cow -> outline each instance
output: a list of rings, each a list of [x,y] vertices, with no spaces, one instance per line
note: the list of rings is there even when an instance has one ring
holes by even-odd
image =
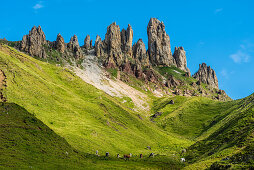
[[[117,154],[117,158],[120,158],[120,156],[121,155]]]
[[[185,162],[185,158],[181,158],[181,162]]]
[[[149,158],[152,157],[154,157],[154,153],[151,153],[149,156]]]
[[[129,154],[125,154],[124,157],[125,160],[129,160],[129,158],[133,155]]]
[[[140,154],[140,158],[142,159],[143,158],[143,154]]]
[[[109,157],[109,152],[106,152],[106,155],[104,156]]]

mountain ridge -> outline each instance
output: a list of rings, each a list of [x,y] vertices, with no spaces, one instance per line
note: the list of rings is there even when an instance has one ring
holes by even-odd
[[[38,27],[33,27],[29,34],[24,36],[21,42],[13,42],[15,47],[33,56],[46,61],[49,61],[63,65],[70,64],[78,67],[82,67],[81,64],[85,57],[94,49],[95,54],[98,58],[99,63],[103,65],[106,70],[112,70],[115,72],[119,72],[117,78],[125,82],[129,82],[128,76],[133,76],[142,81],[145,82],[146,86],[152,86],[156,91],[160,91],[164,95],[173,94],[188,96],[204,96],[219,100],[231,100],[224,91],[219,89],[218,82],[215,71],[209,66],[203,63],[197,72],[191,77],[191,73],[187,66],[186,53],[183,47],[175,47],[174,55],[172,54],[169,36],[166,32],[164,23],[155,18],[151,18],[147,27],[148,43],[148,47],[147,51],[144,43],[141,38],[135,43],[133,45],[133,31],[130,23],[125,31],[123,28],[120,32],[120,28],[115,22],[108,26],[104,41],[98,35],[95,41],[95,45],[93,46],[89,35],[87,35],[84,41],[84,45],[80,46],[76,35],[73,36],[67,44],[59,33],[57,36],[56,41],[52,42],[46,40],[46,37],[40,26]],[[185,76],[188,81],[182,81],[183,79],[174,79],[166,74],[162,75],[160,70],[164,67],[167,67],[176,72]],[[169,73],[175,78],[175,74]],[[180,73],[177,69],[181,70]]]

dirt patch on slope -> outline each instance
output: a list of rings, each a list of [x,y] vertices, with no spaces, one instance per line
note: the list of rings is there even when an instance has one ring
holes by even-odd
[[[78,76],[86,82],[90,84],[112,96],[119,97],[119,98],[126,97],[130,97],[133,102],[137,108],[148,111],[150,109],[148,104],[147,103],[148,96],[143,93],[137,90],[123,82],[117,79],[113,80],[107,77],[108,73],[98,64],[97,57],[93,54],[93,50],[89,55],[85,56],[85,58],[82,64],[80,65],[82,65],[84,69],[81,69],[77,67],[71,67],[71,68],[76,74]]]

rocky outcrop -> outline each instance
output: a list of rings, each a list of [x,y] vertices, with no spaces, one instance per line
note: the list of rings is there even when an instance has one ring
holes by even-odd
[[[136,60],[140,62],[140,64],[144,65],[145,66],[149,66],[149,56],[147,54],[144,42],[143,43],[142,39],[139,39],[133,46],[133,55],[135,59]]]
[[[174,64],[174,62],[171,51],[170,43],[170,39],[168,35],[165,30],[165,26],[164,23],[155,18],[151,18],[147,27],[148,43],[148,52],[150,59],[151,64],[157,66],[169,66]]]
[[[103,43],[100,36],[98,34],[95,41],[95,43],[94,48],[95,46],[95,52],[96,56],[99,56],[97,57],[102,56],[104,55]]]
[[[204,63],[203,63],[199,65],[199,69],[198,72],[197,72],[192,76],[196,79],[203,83],[207,84],[213,88],[219,89],[218,85],[218,81],[215,71],[209,66],[208,66]]]
[[[60,33],[57,35],[56,43],[55,41],[55,47],[60,53],[64,53],[65,49],[65,43],[63,38]]]
[[[122,28],[121,34],[122,52],[126,54],[128,57],[132,57],[132,47],[133,35],[133,31],[131,26],[130,25],[129,23],[127,30],[123,29]]]
[[[121,66],[123,59],[121,47],[121,35],[120,28],[115,22],[108,26],[106,35],[105,36],[105,40],[103,41],[105,50],[108,55],[108,59],[106,61],[105,66],[113,68]]]
[[[90,40],[90,48],[93,48],[92,42],[94,41]]]
[[[20,50],[28,53],[32,56],[35,56],[41,58],[45,58],[47,57],[46,52],[44,48],[44,45],[48,44],[47,43],[45,35],[40,26],[36,27],[35,26],[30,30],[28,35],[24,35],[22,41],[21,40]]]
[[[181,81],[176,79],[172,76],[169,76],[167,82],[166,80],[166,85],[165,83],[166,87],[173,88],[177,87],[178,86],[182,85],[182,82]]]
[[[73,52],[75,59],[78,59],[83,58],[83,54],[81,49],[79,45],[78,39],[76,35],[72,36],[74,37],[71,37],[70,41],[67,45],[67,47],[69,51]]]
[[[186,53],[183,47],[175,47],[175,51],[174,52],[173,57],[175,61],[176,66],[182,70],[189,73],[190,76],[190,71],[187,66]]]
[[[84,47],[87,51],[88,50],[91,48],[91,44],[90,35],[87,35],[84,41]]]

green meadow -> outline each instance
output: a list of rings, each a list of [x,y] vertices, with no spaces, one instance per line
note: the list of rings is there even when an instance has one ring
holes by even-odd
[[[159,98],[149,95],[148,102],[151,107],[150,111],[142,111],[136,112],[130,99],[123,103],[121,98],[110,96],[83,81],[72,72],[66,68],[38,60],[5,45],[0,45],[0,68],[6,75],[6,87],[1,90],[8,103],[1,103],[0,111],[0,133],[1,137],[0,152],[0,168],[20,168],[24,169],[33,167],[39,169],[146,169],[180,169],[184,168],[195,169],[203,169],[211,167],[225,167],[229,165],[234,168],[245,167],[252,167],[253,161],[248,156],[252,154],[253,142],[253,95],[241,100],[224,102],[214,100],[203,97],[195,97],[173,96]],[[131,160],[123,160],[123,154],[133,153]],[[164,68],[160,70],[164,74],[168,71],[173,74],[172,70]],[[154,118],[150,117],[158,112],[162,114]],[[156,153],[153,159],[148,157],[150,153]],[[179,162],[182,157],[187,158],[185,163]],[[143,159],[138,158],[141,153],[145,155]],[[103,156],[109,151],[110,157]],[[97,149],[100,156],[94,155]],[[120,154],[121,158],[116,158],[116,154]],[[246,161],[238,161],[241,159],[246,158]],[[188,151],[182,154],[183,149]],[[187,79],[191,82],[195,80]],[[225,161],[220,161],[228,157]],[[169,103],[173,100],[174,104]],[[150,151],[147,146],[151,147]]]

